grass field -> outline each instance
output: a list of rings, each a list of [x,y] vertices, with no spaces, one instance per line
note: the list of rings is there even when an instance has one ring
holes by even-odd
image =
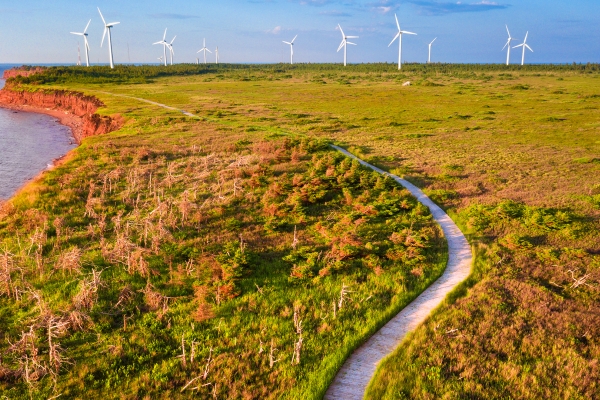
[[[104,397],[118,391],[124,398],[189,395],[190,391],[230,398],[319,398],[349,351],[440,274],[445,258],[444,242],[427,213],[402,190],[325,149],[328,140],[344,146],[360,157],[413,181],[449,212],[468,235],[478,254],[472,278],[381,367],[369,390],[368,398],[593,398],[599,396],[600,268],[598,221],[600,210],[600,78],[596,67],[407,66],[400,74],[390,65],[337,66],[182,68],[176,76],[159,76],[157,70],[129,80],[116,76],[62,75],[51,79],[24,81],[37,87],[69,88],[96,95],[109,106],[102,113],[121,113],[129,121],[121,131],[87,140],[65,164],[4,207],[0,230],[5,288],[0,299],[0,323],[10,328],[1,333],[0,389],[8,396]],[[133,96],[164,103],[199,115],[196,119],[108,93]]]

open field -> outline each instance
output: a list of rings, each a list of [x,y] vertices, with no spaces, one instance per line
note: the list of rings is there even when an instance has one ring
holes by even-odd
[[[477,249],[476,269],[470,281],[383,365],[370,389],[371,398],[541,398],[591,398],[599,396],[600,280],[600,75],[597,67],[408,66],[400,73],[390,65],[316,66],[180,67],[181,76],[157,76],[162,67],[131,79],[116,72],[23,79],[23,83],[85,91],[108,104],[102,113],[120,113],[129,120],[121,131],[87,140],[66,163],[4,207],[0,236],[9,283],[0,298],[0,323],[10,328],[1,334],[0,389],[9,395],[21,394],[99,397],[119,390],[126,399],[167,393],[174,398],[191,379],[200,377],[186,388],[233,398],[319,397],[349,351],[439,274],[446,258],[443,241],[428,215],[404,191],[324,149],[328,140],[346,147],[357,155],[412,181],[452,214]],[[62,323],[73,314],[83,322],[55,331],[66,361],[58,367],[49,353],[50,322]],[[29,385],[13,372],[33,363],[35,348],[48,376]],[[167,104],[200,116],[196,119],[108,93],[133,96]],[[291,362],[299,341],[301,345],[299,365]],[[80,299],[92,288],[91,302]],[[346,285],[348,301],[339,301]]]

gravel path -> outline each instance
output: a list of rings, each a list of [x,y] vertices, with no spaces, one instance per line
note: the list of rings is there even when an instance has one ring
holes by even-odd
[[[421,324],[455,287],[469,276],[471,270],[472,254],[468,241],[450,217],[417,187],[407,181],[367,163],[342,148],[332,145],[331,147],[356,160],[365,166],[390,177],[410,191],[420,202],[429,208],[434,218],[441,227],[448,242],[449,257],[447,266],[442,276],[370,338],[349,357],[344,364],[326,393],[325,399],[341,399],[345,400],[362,399],[366,389],[380,361],[395,350],[408,333]]]
[[[455,287],[469,276],[471,268],[472,258],[471,250],[468,242],[460,230],[446,213],[418,188],[409,182],[363,161],[341,147],[331,145],[331,147],[356,160],[365,166],[379,173],[390,177],[410,191],[420,202],[429,208],[434,218],[441,227],[448,242],[449,257],[447,266],[442,276],[431,285],[418,297],[401,311],[348,358],[338,373],[325,395],[326,400],[347,400],[362,399],[366,389],[380,361],[395,350],[407,334],[421,324]],[[190,117],[198,117],[188,112],[159,103],[141,98],[106,92],[101,92],[106,94],[133,99],[171,110],[178,111]]]

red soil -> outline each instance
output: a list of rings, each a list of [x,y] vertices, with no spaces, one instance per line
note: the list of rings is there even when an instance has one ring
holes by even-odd
[[[0,93],[0,107],[16,110],[48,114],[59,119],[61,123],[71,128],[73,135],[79,144],[87,137],[111,132],[121,128],[123,121],[120,116],[109,117],[96,114],[96,110],[104,105],[100,100],[92,96],[87,96],[82,93],[62,90],[40,90],[33,92],[24,91],[8,85]],[[4,71],[9,72],[14,70]]]

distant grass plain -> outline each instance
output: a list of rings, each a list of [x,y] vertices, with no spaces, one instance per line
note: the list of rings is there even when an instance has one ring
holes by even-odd
[[[334,141],[364,159],[414,182],[450,213],[468,235],[477,256],[472,277],[382,365],[369,390],[367,398],[592,398],[599,395],[600,271],[598,220],[600,213],[600,73],[598,66],[531,66],[407,65],[400,73],[390,64],[342,66],[327,65],[126,67],[108,72],[106,68],[60,68],[44,78],[17,79],[26,89],[65,88],[97,96],[108,106],[101,113],[121,113],[129,122],[118,132],[88,139],[66,163],[7,204],[0,225],[6,269],[13,265],[11,282],[20,282],[44,299],[27,306],[7,288],[0,303],[0,321],[9,328],[2,336],[6,378],[0,384],[7,395],[103,397],[118,390],[124,398],[188,395],[180,390],[191,380],[201,395],[237,398],[319,398],[348,352],[442,271],[446,247],[429,217],[405,192],[327,151],[323,144]],[[60,337],[66,360],[57,373],[28,385],[10,373],[22,365],[23,354],[10,346],[32,325],[43,363],[52,366],[42,325],[62,308],[89,314],[87,325]],[[103,281],[94,304],[76,306],[93,269],[102,270]],[[108,93],[144,98],[191,112],[196,119]],[[299,365],[292,361],[300,335],[304,340]],[[77,251],[81,252],[72,272],[66,267]],[[230,300],[219,298],[221,287],[227,287]]]

